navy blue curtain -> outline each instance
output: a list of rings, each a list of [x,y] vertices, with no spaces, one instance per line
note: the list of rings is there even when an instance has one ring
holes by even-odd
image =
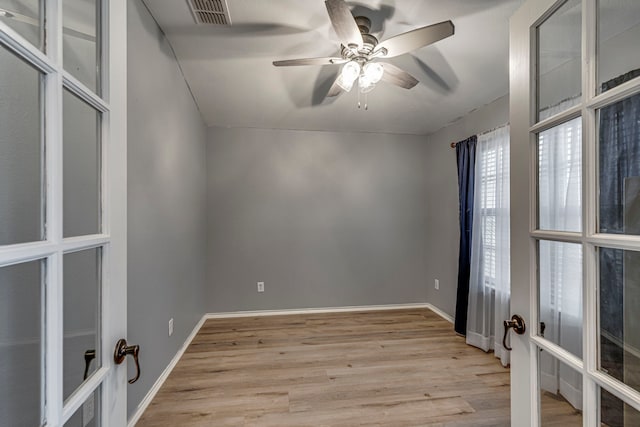
[[[599,150],[599,182],[600,186],[599,209],[599,223],[601,232],[618,234],[625,232],[624,213],[625,177],[640,177],[640,95],[636,95],[604,108],[600,111]],[[621,346],[605,337],[609,335],[620,341],[624,340],[624,323],[622,306],[624,306],[624,251],[617,249],[601,248],[599,252],[600,262],[600,328],[606,335],[601,337],[601,365],[612,376],[622,380],[624,375],[624,354]],[[623,404],[617,399],[604,390],[602,398],[602,421],[608,425],[624,425]],[[602,84],[603,91],[611,89],[640,75],[639,69]]]
[[[459,193],[460,244],[458,270],[457,296],[454,329],[458,333],[466,336],[470,269],[471,247],[473,216],[474,194],[475,163],[477,136],[473,136],[465,140],[457,143],[456,147]]]

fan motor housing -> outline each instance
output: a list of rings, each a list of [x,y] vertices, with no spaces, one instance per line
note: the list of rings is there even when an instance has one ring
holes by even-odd
[[[369,18],[362,16],[355,16],[354,19],[362,34],[368,34],[370,30],[371,26],[371,21]]]
[[[351,48],[343,46],[342,49],[342,56],[346,59],[354,59],[355,57],[362,56],[366,57],[371,54],[378,43],[378,39],[369,33],[371,26],[371,22],[369,18],[362,16],[358,16],[354,18],[362,35],[363,42],[363,46],[356,51]]]
[[[363,48],[359,50],[360,52],[368,54],[372,52],[375,47],[378,43],[378,42],[377,38],[370,34],[362,34],[363,42]]]

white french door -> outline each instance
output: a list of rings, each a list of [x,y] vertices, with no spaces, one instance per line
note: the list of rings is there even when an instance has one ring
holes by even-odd
[[[550,402],[562,402],[574,411],[562,424],[591,426],[639,426],[640,418],[640,76],[640,2],[633,0],[527,0],[510,21],[510,80],[511,166],[511,181],[511,246],[512,274],[511,313],[523,316],[528,330],[522,335],[510,334],[513,349],[511,370],[512,426],[541,425],[557,421],[560,414]]]
[[[126,370],[114,362],[114,348],[119,338],[126,337],[126,0],[0,0],[0,426],[126,426]]]

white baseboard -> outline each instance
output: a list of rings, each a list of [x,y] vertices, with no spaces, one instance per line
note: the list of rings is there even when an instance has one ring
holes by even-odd
[[[201,318],[185,341],[183,345],[156,381],[145,397],[140,403],[128,423],[128,427],[134,427],[145,411],[184,353],[207,319],[213,319],[270,316],[281,315],[308,314],[333,313],[348,312],[371,311],[393,310],[423,308],[429,309],[451,323],[453,323],[453,318],[439,309],[428,303],[411,303],[409,304],[398,304],[342,307],[311,308],[301,309],[269,310],[250,311],[207,313]]]
[[[582,393],[581,386],[579,389],[565,379],[560,378],[559,385],[560,390],[560,394],[564,396],[567,401],[575,408],[582,411]]]
[[[550,373],[542,371],[540,374],[540,389],[551,393],[555,395],[559,392],[558,376],[554,373]]]
[[[168,377],[183,355],[186,350],[201,328],[206,320],[207,316],[205,314],[194,327],[192,331],[176,354],[162,373],[158,378],[147,394],[138,406],[135,412],[129,420],[128,423],[128,427],[132,427],[135,426],[157,393]]]
[[[441,312],[427,303],[409,303],[407,304],[397,304],[379,305],[357,306],[331,307],[296,309],[270,310],[242,311],[232,312],[223,312],[209,313],[206,315],[207,319],[235,318],[244,317],[257,317],[283,315],[312,314],[350,312],[369,311],[377,311],[407,309],[424,308],[430,309],[443,317]]]
[[[452,324],[454,323],[454,318],[438,308],[429,303],[425,303],[425,307],[429,309],[443,318]]]

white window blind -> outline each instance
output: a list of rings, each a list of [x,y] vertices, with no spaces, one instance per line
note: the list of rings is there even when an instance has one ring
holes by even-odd
[[[487,149],[481,149],[479,158],[476,167],[479,168],[479,174],[481,178],[479,191],[480,197],[480,202],[481,230],[479,230],[482,238],[484,283],[488,286],[495,287],[496,273],[496,220],[497,210],[498,172],[498,164],[503,164],[508,163],[509,159],[504,157],[509,152],[501,146],[495,145]]]

